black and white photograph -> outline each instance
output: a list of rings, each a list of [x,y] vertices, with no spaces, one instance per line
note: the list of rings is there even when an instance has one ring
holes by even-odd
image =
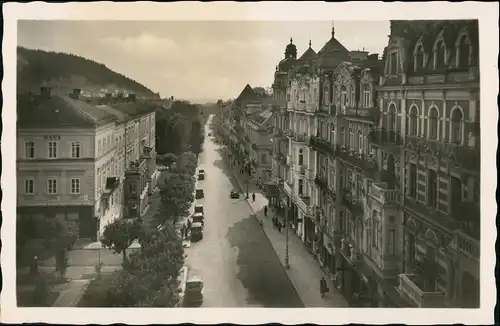
[[[3,87],[2,176],[2,313],[10,321],[157,323],[203,322],[264,323],[405,323],[412,324],[492,322],[494,310],[495,168],[497,109],[498,4],[436,2],[432,4],[346,3],[137,3],[16,4],[3,10],[6,18],[3,50],[5,71]]]

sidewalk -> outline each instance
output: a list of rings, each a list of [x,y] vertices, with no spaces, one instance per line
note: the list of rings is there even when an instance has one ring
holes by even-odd
[[[289,237],[288,241],[289,255],[289,263],[290,267],[287,271],[289,278],[293,284],[302,301],[306,307],[348,307],[348,303],[329,281],[329,277],[321,268],[316,260],[309,253],[298,236],[289,228]],[[286,238],[284,229],[279,232],[272,226],[272,217],[275,213],[269,208],[268,215],[266,218],[263,211],[264,206],[268,205],[268,201],[255,184],[249,184],[249,190],[250,198],[248,202],[256,217],[263,221],[264,230],[280,260],[284,263],[285,259]],[[246,190],[246,185],[243,181],[244,176],[239,173],[239,166],[237,166],[231,171],[241,190]],[[324,276],[329,283],[330,292],[322,298],[320,297],[319,280]],[[251,198],[254,191],[256,196],[255,203]]]

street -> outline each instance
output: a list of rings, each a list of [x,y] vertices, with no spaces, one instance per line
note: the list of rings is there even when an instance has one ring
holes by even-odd
[[[192,244],[191,248],[186,248],[187,259],[186,264],[189,268],[189,276],[200,276],[204,281],[204,301],[201,307],[300,307],[304,306],[288,277],[282,265],[272,246],[251,210],[243,195],[238,199],[231,199],[229,195],[231,190],[238,188],[233,178],[229,167],[222,157],[220,146],[214,143],[212,137],[208,137],[210,118],[207,124],[204,152],[200,156],[200,168],[205,170],[205,180],[198,182],[198,188],[204,189],[205,198],[196,202],[204,205],[205,215],[204,238],[200,241]]]

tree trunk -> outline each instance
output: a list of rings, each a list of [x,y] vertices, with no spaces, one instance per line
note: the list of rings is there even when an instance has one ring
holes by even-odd
[[[123,258],[123,262],[126,262],[127,258],[126,254],[126,250],[125,248],[122,252]]]

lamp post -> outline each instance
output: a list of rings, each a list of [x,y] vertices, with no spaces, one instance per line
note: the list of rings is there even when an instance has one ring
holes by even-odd
[[[289,248],[288,244],[289,240],[288,227],[288,202],[285,208],[285,256],[284,265],[286,269],[289,269]],[[278,194],[277,198],[278,204],[278,208],[280,205],[280,189],[283,185],[284,181],[280,179],[278,179]]]

